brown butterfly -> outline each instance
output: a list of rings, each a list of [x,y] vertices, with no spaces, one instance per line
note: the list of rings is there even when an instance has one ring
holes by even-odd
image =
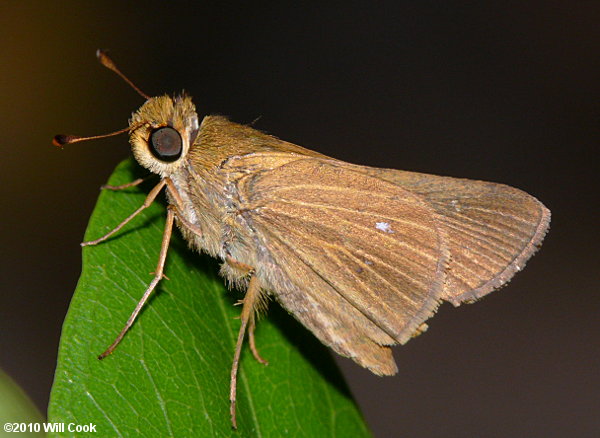
[[[120,334],[100,359],[114,351],[161,278],[174,221],[192,247],[224,260],[221,273],[236,286],[246,289],[241,316],[241,323],[231,371],[231,421],[235,429],[236,373],[246,330],[251,351],[258,361],[265,363],[256,349],[254,334],[257,310],[263,308],[265,297],[270,295],[326,345],[379,375],[394,375],[397,371],[390,346],[407,341],[427,329],[425,322],[444,300],[456,305],[472,302],[505,284],[536,251],[549,227],[550,213],[537,199],[520,190],[500,184],[355,165],[331,158],[217,116],[207,116],[200,122],[191,98],[185,95],[151,97],[143,93],[122,74],[103,51],[96,53],[102,64],[119,74],[147,100],[130,119],[129,127],[106,136],[129,132],[133,154],[138,162],[162,179],[149,193],[144,204],[107,235],[82,245],[96,245],[114,234],[144,209],[165,189],[169,203],[166,223],[156,274]],[[99,137],[55,136],[54,144],[61,145]],[[120,189],[140,184],[140,180],[110,189]]]

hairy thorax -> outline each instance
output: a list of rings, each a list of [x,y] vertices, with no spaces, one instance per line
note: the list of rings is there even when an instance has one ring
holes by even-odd
[[[228,176],[212,169],[197,168],[192,165],[184,168],[175,174],[171,178],[183,200],[183,219],[194,225],[201,234],[196,233],[179,223],[179,228],[191,247],[199,251],[224,260],[229,259],[250,266],[256,266],[256,245],[250,225],[247,221],[237,201],[235,183],[228,181]],[[244,278],[249,272],[229,264],[223,264],[222,273],[231,283],[239,286],[246,285]]]

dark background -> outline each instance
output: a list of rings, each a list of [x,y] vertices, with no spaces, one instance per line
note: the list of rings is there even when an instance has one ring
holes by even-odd
[[[187,90],[194,98],[200,114],[220,113],[246,124],[261,116],[256,126],[282,138],[350,162],[508,183],[534,194],[553,211],[552,228],[541,251],[508,287],[476,304],[455,309],[446,303],[431,322],[429,332],[394,351],[401,372],[393,378],[378,378],[347,360],[340,360],[350,386],[376,436],[433,437],[592,437],[600,432],[599,278],[596,186],[600,113],[599,98],[600,8],[598,2],[472,2],[468,6],[451,2],[369,2],[361,5],[290,7],[271,2],[231,6],[193,2],[114,2],[93,5],[71,2],[2,2],[0,9],[0,73],[2,145],[1,172],[2,230],[0,316],[0,366],[15,378],[44,412],[52,380],[61,325],[80,270],[80,241],[100,187],[117,163],[129,154],[125,136],[58,149],[49,144],[53,134],[63,132],[91,135],[125,127],[129,115],[143,101],[114,75],[97,64],[93,51],[108,47],[120,67],[148,94]]]

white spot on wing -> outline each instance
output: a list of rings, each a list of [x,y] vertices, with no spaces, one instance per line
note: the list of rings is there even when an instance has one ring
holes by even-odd
[[[461,212],[462,209],[458,201],[459,200],[453,200],[450,202],[453,207],[454,208],[456,212]]]
[[[390,234],[394,233],[389,223],[385,222],[376,222],[375,227],[375,228],[387,233],[391,233]]]

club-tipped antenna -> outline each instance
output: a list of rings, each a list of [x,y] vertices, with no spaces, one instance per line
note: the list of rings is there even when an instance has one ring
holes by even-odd
[[[147,100],[150,99],[150,96],[143,92],[128,78],[120,71],[113,61],[108,55],[106,51],[101,49],[96,50],[96,56],[102,65],[116,73],[118,75],[127,83],[140,95]]]
[[[144,123],[141,123],[136,125],[132,126],[116,131],[107,134],[92,136],[85,136],[65,135],[61,134],[57,135],[53,138],[52,143],[56,146],[61,147],[67,144],[71,144],[83,141],[93,140],[98,139],[115,136],[126,132],[134,130],[138,127]]]

